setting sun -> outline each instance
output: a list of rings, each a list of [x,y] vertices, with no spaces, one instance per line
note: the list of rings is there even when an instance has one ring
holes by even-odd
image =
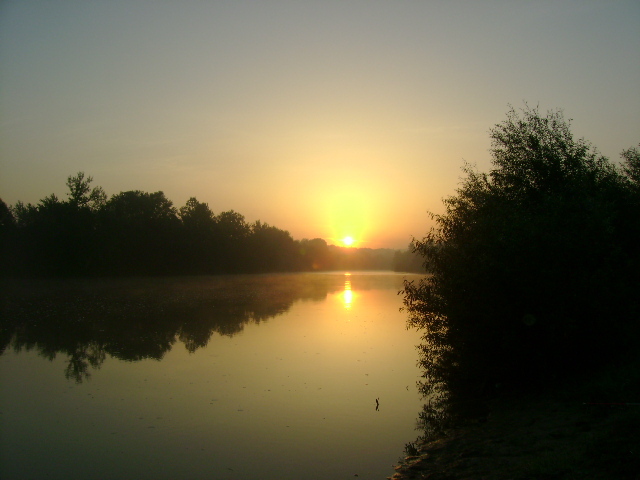
[[[348,247],[353,245],[354,241],[354,240],[351,236],[347,236],[342,239],[343,244]]]

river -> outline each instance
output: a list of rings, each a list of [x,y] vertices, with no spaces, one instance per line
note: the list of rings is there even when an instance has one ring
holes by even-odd
[[[424,402],[415,383],[421,378],[415,346],[420,343],[420,333],[406,328],[400,291],[404,278],[415,279],[417,275],[386,272],[332,272],[324,273],[218,276],[175,278],[44,281],[15,282],[3,294],[2,352],[0,359],[0,479],[263,479],[383,479],[392,475],[406,443],[417,438],[416,421]]]

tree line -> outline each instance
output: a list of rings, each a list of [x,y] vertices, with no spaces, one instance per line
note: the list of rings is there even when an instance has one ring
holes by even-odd
[[[492,388],[497,384],[546,382],[570,372],[584,371],[637,351],[640,344],[640,148],[623,149],[620,163],[613,163],[587,141],[575,138],[561,111],[542,114],[535,108],[526,107],[522,111],[510,110],[505,121],[490,129],[492,168],[486,174],[467,164],[464,168],[466,176],[456,194],[444,200],[445,214],[433,215],[436,225],[424,239],[414,242],[414,250],[421,255],[431,276],[418,283],[405,283],[404,300],[412,324],[426,329],[422,360],[431,386],[439,378],[450,387],[457,382]]]
[[[192,197],[179,209],[161,191],[150,193],[137,190],[121,192],[108,197],[102,188],[92,186],[93,178],[81,172],[67,178],[68,198],[61,200],[53,193],[34,205],[21,202],[9,207],[0,199],[0,242],[4,275],[20,276],[102,276],[249,273],[352,269],[394,269],[395,264],[400,266],[407,253],[387,249],[343,248],[331,245],[321,238],[294,240],[289,232],[260,221],[249,223],[240,213],[230,210],[215,214],[208,205]]]

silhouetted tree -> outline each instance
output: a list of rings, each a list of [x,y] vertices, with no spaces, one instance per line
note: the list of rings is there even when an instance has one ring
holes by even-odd
[[[313,239],[302,239],[299,243],[299,249],[301,260],[302,270],[329,270],[333,268],[334,264],[331,257],[328,246],[325,240],[318,238]]]
[[[180,246],[182,259],[184,263],[183,270],[189,273],[211,273],[216,271],[215,259],[216,223],[215,217],[208,204],[199,202],[195,197],[191,197],[184,206],[180,208],[179,215],[183,225],[183,235]]]
[[[250,232],[250,228],[245,221],[244,216],[232,210],[221,213],[215,217],[215,223],[217,231],[225,238],[226,238],[233,242],[240,242],[248,236]]]
[[[640,217],[630,215],[628,185],[614,166],[583,139],[575,140],[560,111],[541,116],[536,109],[527,108],[520,115],[513,109],[508,112],[506,121],[491,129],[493,167],[487,175],[465,165],[466,179],[455,195],[445,200],[446,213],[433,216],[437,226],[423,240],[415,242],[415,249],[425,258],[425,268],[432,274],[419,284],[407,283],[405,287],[405,304],[410,314],[410,323],[426,329],[427,351],[434,353],[426,360],[432,373],[441,373],[443,368],[465,365],[472,377],[499,380],[528,379],[543,372],[580,368],[594,362],[601,362],[626,346],[639,325],[636,319],[638,276],[628,261],[637,257],[637,236],[630,242]]]
[[[621,156],[623,159],[623,172],[636,189],[640,189],[640,144],[639,147],[630,148],[622,151]]]
[[[260,272],[291,271],[296,269],[298,249],[296,243],[288,232],[258,221],[250,226],[250,234],[247,241],[246,268],[248,271]]]
[[[104,269],[117,273],[134,274],[155,274],[170,273],[176,269],[176,261],[179,257],[177,248],[180,222],[177,213],[170,200],[166,198],[163,192],[148,193],[136,190],[123,192],[112,196],[100,211],[100,232],[103,243],[102,252],[108,263],[103,265]]]
[[[107,196],[102,187],[95,187],[92,189],[90,185],[94,179],[90,176],[85,178],[84,172],[79,172],[74,176],[69,176],[66,185],[68,186],[69,190],[68,194],[70,203],[77,207],[88,207],[92,210],[96,210],[104,206],[107,200]]]
[[[92,214],[87,207],[80,207],[74,203],[60,201],[54,193],[43,199],[35,206],[18,202],[13,209],[18,229],[14,245],[14,253],[20,260],[20,266],[16,266],[16,273],[43,275],[75,275],[85,272],[92,260],[92,249],[94,228]]]
[[[179,215],[184,225],[190,229],[204,231],[211,230],[215,223],[214,215],[207,204],[199,202],[195,197],[191,197],[179,211]]]
[[[640,272],[640,248],[636,247],[640,244],[640,222],[636,220],[640,217],[640,148],[634,147],[625,150],[620,153],[623,160],[622,168],[625,178],[629,185],[628,191],[629,197],[629,201],[625,203],[626,210],[622,211],[621,219],[619,227],[620,231],[620,241],[625,244],[624,250],[630,253],[627,259],[629,271]]]
[[[0,200],[0,275],[7,275],[15,270],[15,258],[13,254],[15,248],[16,224],[16,220],[11,210],[4,201]]]
[[[227,273],[241,271],[244,264],[244,257],[247,246],[247,240],[250,234],[250,227],[245,221],[244,216],[232,210],[219,213],[214,219],[215,223],[214,229],[215,235],[215,254],[216,270],[222,272]]]
[[[5,232],[16,227],[16,222],[12,212],[4,201],[0,198],[0,231]]]
[[[67,181],[69,201],[62,201],[54,194],[45,197],[37,205],[25,204],[19,201],[11,210],[15,219],[15,230],[11,246],[11,254],[12,260],[11,273],[21,275],[78,275],[91,273],[96,256],[95,247],[95,211],[104,205],[105,192],[99,187],[90,189],[91,177],[85,178],[82,171],[75,176],[70,176]]]

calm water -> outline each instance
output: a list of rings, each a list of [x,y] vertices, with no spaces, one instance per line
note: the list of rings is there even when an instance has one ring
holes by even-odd
[[[0,358],[0,478],[95,479],[350,479],[383,479],[391,475],[406,443],[416,438],[416,420],[423,403],[415,383],[421,375],[416,363],[420,333],[405,328],[406,315],[400,312],[402,280],[415,274],[340,273],[73,282],[14,285],[3,306],[3,352]]]

